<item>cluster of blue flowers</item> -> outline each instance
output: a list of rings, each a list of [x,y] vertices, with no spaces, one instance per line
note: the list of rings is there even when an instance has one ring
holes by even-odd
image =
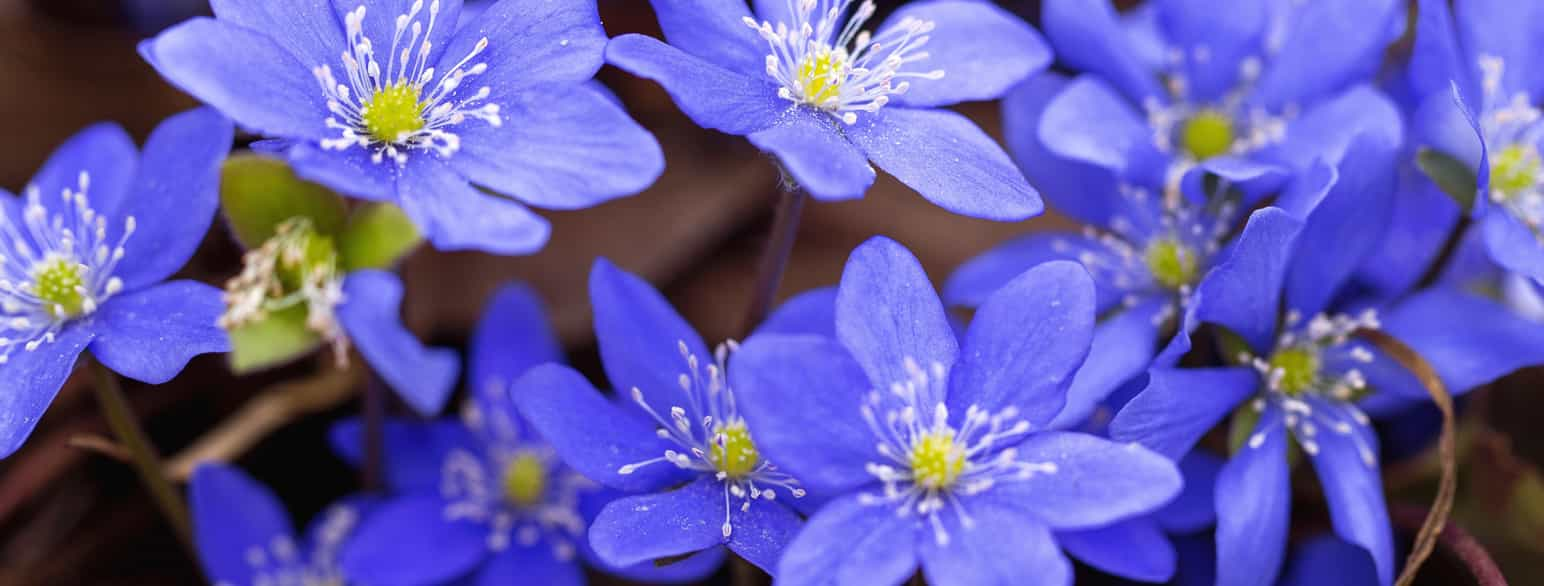
[[[1348,580],[1391,585],[1401,568],[1380,475],[1379,422],[1430,400],[1428,384],[1365,332],[1378,329],[1420,355],[1455,396],[1544,360],[1544,81],[1534,1],[1421,0],[1413,20],[1400,0],[1337,2],[1155,0],[1119,14],[1104,0],[1044,0],[1040,31],[988,1],[914,0],[885,16],[868,0],[650,0],[665,38],[605,35],[594,0],[499,0],[464,9],[461,0],[212,0],[215,18],[194,18],[142,43],[140,52],[165,78],[208,106],[167,119],[139,152],[121,128],[93,126],[61,146],[20,196],[0,195],[0,454],[19,449],[83,353],[120,375],[154,385],[173,379],[194,355],[232,351],[234,331],[294,308],[314,338],[362,358],[419,416],[384,423],[386,491],[347,498],[298,537],[276,498],[232,466],[204,464],[188,485],[199,556],[211,582],[235,585],[585,584],[586,568],[648,583],[699,581],[736,556],[790,586],[900,584],[917,577],[936,585],[1072,584],[1075,560],[1131,581],[1260,585]],[[963,264],[938,291],[904,245],[878,235],[852,252],[838,286],[793,297],[745,338],[710,347],[655,288],[601,258],[590,272],[594,327],[610,393],[568,366],[534,293],[512,284],[493,298],[470,343],[460,417],[440,419],[463,369],[455,351],[426,347],[399,323],[402,285],[387,261],[362,261],[315,221],[283,221],[250,243],[244,271],[224,290],[169,278],[191,257],[219,209],[222,172],[238,126],[261,137],[250,148],[325,189],[396,210],[437,249],[528,255],[545,246],[551,226],[527,207],[574,210],[643,191],[664,171],[661,147],[593,77],[605,63],[660,84],[698,126],[744,137],[774,158],[790,185],[821,202],[863,197],[881,169],[942,209],[982,219],[1020,221],[1052,207],[1086,225],[1080,232],[1031,232]],[[1294,470],[1306,463],[1322,492],[1335,537],[1290,545]],[[947,106],[1001,98],[1007,149]],[[361,421],[337,427],[332,447],[346,460],[364,465]],[[1409,58],[1387,58],[1389,45],[1413,34]]]

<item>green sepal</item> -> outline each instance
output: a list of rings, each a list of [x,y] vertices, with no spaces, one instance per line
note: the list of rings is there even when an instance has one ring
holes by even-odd
[[[423,237],[414,224],[398,207],[385,203],[373,203],[361,207],[352,214],[337,241],[341,266],[345,272],[367,269],[386,269],[395,265],[405,256],[417,248],[423,241]]]
[[[1235,410],[1230,419],[1228,434],[1228,452],[1230,456],[1237,454],[1245,445],[1254,432],[1262,414],[1255,410],[1252,404],[1255,400],[1251,399]],[[1294,470],[1301,458],[1301,449],[1293,437],[1287,447],[1287,456],[1289,468]],[[1291,433],[1286,429],[1281,429],[1280,433]]]
[[[284,161],[250,153],[231,156],[222,167],[221,209],[232,232],[243,247],[249,249],[260,246],[275,235],[278,226],[285,221],[299,217],[309,218],[318,234],[332,235],[341,232],[347,221],[347,205],[343,198],[325,187],[298,178]]]
[[[228,358],[231,369],[237,374],[245,374],[282,365],[314,352],[323,340],[305,325],[309,309],[303,304],[298,304],[269,314],[265,319],[231,329],[229,335],[233,346]]]
[[[1416,161],[1418,168],[1436,184],[1440,190],[1454,200],[1463,211],[1467,213],[1473,205],[1478,189],[1476,173],[1463,162],[1449,155],[1430,148],[1421,148],[1417,154]]]

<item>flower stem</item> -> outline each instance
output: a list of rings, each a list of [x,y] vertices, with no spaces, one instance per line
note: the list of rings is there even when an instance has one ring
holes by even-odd
[[[365,491],[376,491],[382,488],[384,475],[384,424],[386,408],[386,398],[380,381],[370,380],[368,376],[363,390],[364,412],[365,423],[363,427],[364,463],[361,470],[361,483]]]
[[[768,315],[781,282],[797,236],[802,209],[807,196],[799,187],[785,182],[776,208],[774,221],[759,260],[750,303],[739,330],[744,336],[748,336]]]
[[[196,551],[192,537],[190,515],[181,495],[167,478],[160,458],[137,419],[118,382],[116,374],[92,357],[90,360],[97,400],[104,416],[118,443],[126,452],[147,491],[185,548],[196,558]]]
[[[1467,214],[1463,214],[1450,232],[1442,247],[1417,282],[1417,288],[1423,288],[1429,286],[1436,282],[1455,255],[1468,231],[1473,219]]]

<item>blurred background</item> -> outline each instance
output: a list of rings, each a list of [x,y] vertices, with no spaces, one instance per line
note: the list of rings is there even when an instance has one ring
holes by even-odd
[[[664,146],[668,169],[656,186],[639,195],[584,211],[547,213],[554,226],[552,242],[539,255],[517,258],[420,250],[404,264],[407,324],[435,344],[461,346],[490,294],[508,280],[521,279],[541,292],[557,330],[580,368],[598,374],[585,287],[591,262],[602,255],[656,283],[710,342],[734,336],[749,299],[755,262],[768,227],[780,180],[775,165],[742,139],[700,129],[683,116],[656,85],[607,68],[600,77]],[[23,451],[0,463],[0,584],[198,584],[202,578],[138,485],[128,465],[81,446],[107,434],[82,371],[65,388]],[[136,55],[135,43],[168,25],[208,10],[202,0],[0,0],[0,186],[17,193],[54,147],[81,128],[96,121],[116,121],[141,140],[163,117],[196,104],[164,82]],[[172,459],[232,415],[259,412],[277,427],[243,452],[236,462],[277,492],[299,523],[359,486],[359,475],[325,450],[328,425],[360,409],[356,395],[306,396],[306,390],[274,385],[313,374],[318,364],[309,362],[246,378],[232,377],[220,357],[202,357],[171,385],[127,388],[160,451]],[[1512,584],[1544,584],[1544,434],[1533,427],[1544,418],[1543,374],[1522,372],[1473,395],[1462,407],[1462,474],[1455,523],[1476,538],[1440,549],[1421,579],[1428,584],[1476,583],[1464,554],[1478,544],[1494,558]],[[874,234],[890,235],[915,251],[935,279],[942,280],[956,265],[1002,240],[1032,230],[1066,229],[1075,226],[1053,213],[1018,225],[975,220],[943,212],[884,175],[864,200],[838,204],[811,203],[804,208],[798,239],[779,297],[836,283],[849,250]],[[1418,410],[1387,430],[1386,467],[1395,515],[1417,527],[1436,480],[1428,447],[1438,420],[1435,411]],[[218,285],[240,270],[240,250],[218,224],[184,275]],[[608,33],[658,33],[648,1],[599,0]],[[1322,509],[1307,495],[1293,528],[1328,527]],[[999,130],[996,104],[975,104],[961,109],[995,135]],[[1008,1],[1000,3],[1035,22],[1037,3]]]

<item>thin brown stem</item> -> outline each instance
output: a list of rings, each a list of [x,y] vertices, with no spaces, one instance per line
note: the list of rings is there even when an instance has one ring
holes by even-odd
[[[806,196],[798,186],[786,185],[780,194],[773,223],[761,254],[751,295],[751,300],[741,324],[740,333],[748,336],[769,314],[789,260],[797,235],[802,211]]]
[[[386,411],[386,401],[385,390],[381,382],[367,378],[363,391],[364,411],[363,441],[364,449],[364,464],[361,469],[361,483],[364,491],[375,491],[382,488],[384,475],[384,430]]]
[[[196,556],[189,513],[181,495],[164,473],[165,469],[158,454],[142,428],[119,384],[115,373],[93,358],[91,362],[94,387],[101,410],[120,447],[126,452],[146,489],[177,536],[191,555]]]
[[[1464,214],[1459,219],[1456,226],[1449,232],[1448,236],[1438,254],[1427,267],[1417,283],[1417,287],[1426,287],[1436,282],[1450,263],[1457,251],[1461,247],[1462,241],[1467,233],[1472,221],[1468,214]]]

